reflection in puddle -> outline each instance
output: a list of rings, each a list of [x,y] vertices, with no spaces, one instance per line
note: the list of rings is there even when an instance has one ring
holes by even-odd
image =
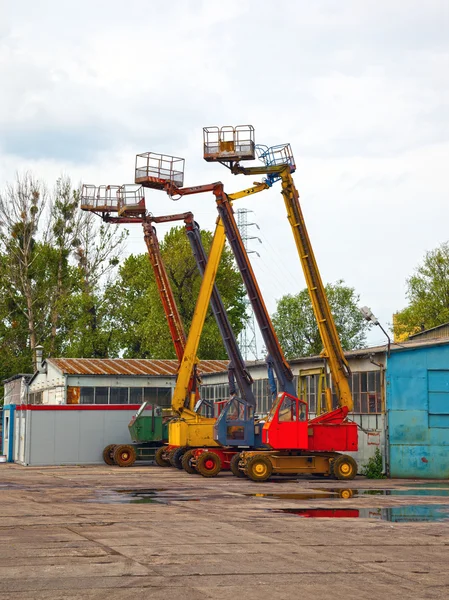
[[[296,515],[305,518],[358,518],[361,512],[357,509],[339,509],[317,508],[311,509],[271,509],[277,513],[284,513]]]
[[[377,519],[392,522],[421,522],[444,521],[449,520],[449,505],[410,505],[405,506],[386,508],[343,509],[314,508],[294,509],[274,509],[273,512],[290,514],[305,518],[354,518]]]
[[[423,487],[408,489],[399,488],[387,489],[318,488],[296,493],[276,493],[270,492],[242,493],[243,496],[259,499],[292,501],[329,500],[349,501],[353,499],[358,504],[357,498],[367,498],[371,496],[426,496],[430,497],[449,496],[449,488],[444,488],[439,485],[432,488]],[[110,504],[154,504],[165,505],[177,502],[193,502],[222,500],[227,494],[215,494],[200,496],[196,490],[185,490],[161,488],[119,489],[101,492],[86,501]],[[291,513],[305,517],[321,517],[376,518],[387,520],[414,520],[409,513],[410,507],[380,508],[378,514],[375,510],[366,514],[367,509],[351,509],[347,508],[329,509],[320,508],[312,509],[284,509],[283,512]],[[417,520],[448,520],[449,505],[446,506],[446,511],[441,512],[440,507],[445,505],[419,505],[417,515]],[[401,515],[404,510],[408,511],[402,519]],[[441,515],[434,518],[433,513]],[[234,497],[241,494],[233,493]]]
[[[176,498],[170,498],[154,497],[141,495],[137,495],[130,498],[125,502],[133,504],[146,504],[150,503],[159,504],[168,504],[170,499],[175,501],[188,502],[199,502],[201,498],[184,498],[180,497]]]
[[[427,489],[423,488],[419,489],[370,489],[372,490],[347,488],[335,489],[326,489],[313,489],[308,492],[296,493],[246,493],[243,495],[251,497],[284,500],[294,500],[327,499],[348,499],[368,495],[397,496],[449,496],[449,489]]]
[[[422,487],[418,489],[417,488],[409,489],[389,489],[367,490],[357,490],[358,495],[376,495],[399,496],[403,495],[420,496],[449,496],[449,488],[445,489],[427,489]]]
[[[311,492],[297,493],[246,493],[243,495],[250,497],[286,500],[299,500],[322,499],[351,499],[359,491],[350,489],[323,489],[321,490],[312,490]]]
[[[447,481],[440,482],[418,483],[419,482],[407,484],[407,487],[438,488],[444,488],[449,490],[449,480]]]
[[[449,496],[449,488],[445,489],[430,489],[422,488],[404,489],[392,488],[390,489],[332,489],[324,490],[322,491],[343,498],[350,498],[358,496],[372,495],[393,496]],[[273,497],[280,497],[278,498],[289,496],[284,494],[274,495],[273,493]],[[314,490],[314,492],[318,492],[318,490]]]

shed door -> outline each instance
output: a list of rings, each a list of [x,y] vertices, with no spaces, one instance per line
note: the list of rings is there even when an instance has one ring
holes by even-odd
[[[429,427],[444,428],[449,428],[449,370],[428,370],[428,392],[429,414]]]

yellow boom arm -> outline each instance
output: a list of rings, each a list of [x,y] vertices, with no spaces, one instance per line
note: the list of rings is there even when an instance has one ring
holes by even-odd
[[[188,335],[184,353],[179,369],[175,388],[172,399],[172,410],[179,415],[186,411],[185,402],[188,392],[191,375],[196,361],[196,357],[216,277],[226,238],[223,224],[219,218],[216,224],[214,235],[194,312],[192,321]],[[261,183],[236,193],[228,195],[229,200],[235,200],[264,190],[270,187],[265,183]],[[222,184],[217,184],[213,191],[217,198],[225,197]]]
[[[289,166],[245,167],[236,164],[233,169],[233,173],[242,173],[248,175],[276,173],[282,180],[282,193],[287,211],[287,215],[291,226],[314,312],[323,346],[323,356],[327,360],[338,402],[338,407],[347,406],[350,412],[353,408],[353,401],[349,381],[350,369],[344,354],[315,257],[302,212],[299,200],[299,194],[294,183]],[[327,407],[331,411],[331,391],[328,387],[326,391]]]

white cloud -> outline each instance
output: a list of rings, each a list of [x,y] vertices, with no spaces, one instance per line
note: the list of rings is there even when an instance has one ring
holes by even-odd
[[[337,3],[331,0],[274,2],[250,0],[219,2],[173,0],[164,4],[139,0],[124,3],[117,0],[65,3],[48,0],[37,3],[25,0],[19,3],[2,2],[0,22],[0,185],[13,178],[16,170],[30,169],[51,183],[63,170],[75,180],[93,183],[122,183],[133,179],[134,154],[151,150],[186,156],[186,184],[203,183],[221,178],[231,192],[252,183],[252,179],[233,177],[218,165],[206,165],[200,156],[203,125],[253,123],[258,142],[270,145],[290,141],[299,167],[295,177],[320,267],[327,282],[343,278],[361,293],[362,298],[385,323],[391,321],[391,313],[405,304],[404,283],[425,251],[448,239],[447,225],[449,214],[447,164],[449,148],[449,44],[447,38],[449,6],[444,0],[376,1]],[[264,242],[253,262],[270,310],[275,309],[275,298],[303,287],[303,279],[278,190],[273,190],[244,201],[246,206],[255,210]],[[202,226],[212,228],[216,214],[212,197],[188,197],[176,205],[156,192],[147,195],[151,211],[159,213],[193,209]],[[143,252],[140,230],[132,232],[129,251]]]

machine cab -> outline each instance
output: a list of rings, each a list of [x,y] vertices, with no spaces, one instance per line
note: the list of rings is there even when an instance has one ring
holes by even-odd
[[[263,443],[274,449],[308,449],[308,406],[303,400],[284,392],[278,394],[267,420],[263,428],[262,437]]]
[[[214,440],[225,446],[235,446],[242,447],[259,445],[261,441],[255,442],[255,437],[257,437],[257,426],[254,422],[254,413],[253,409],[236,396],[226,402],[220,413],[214,426]]]

